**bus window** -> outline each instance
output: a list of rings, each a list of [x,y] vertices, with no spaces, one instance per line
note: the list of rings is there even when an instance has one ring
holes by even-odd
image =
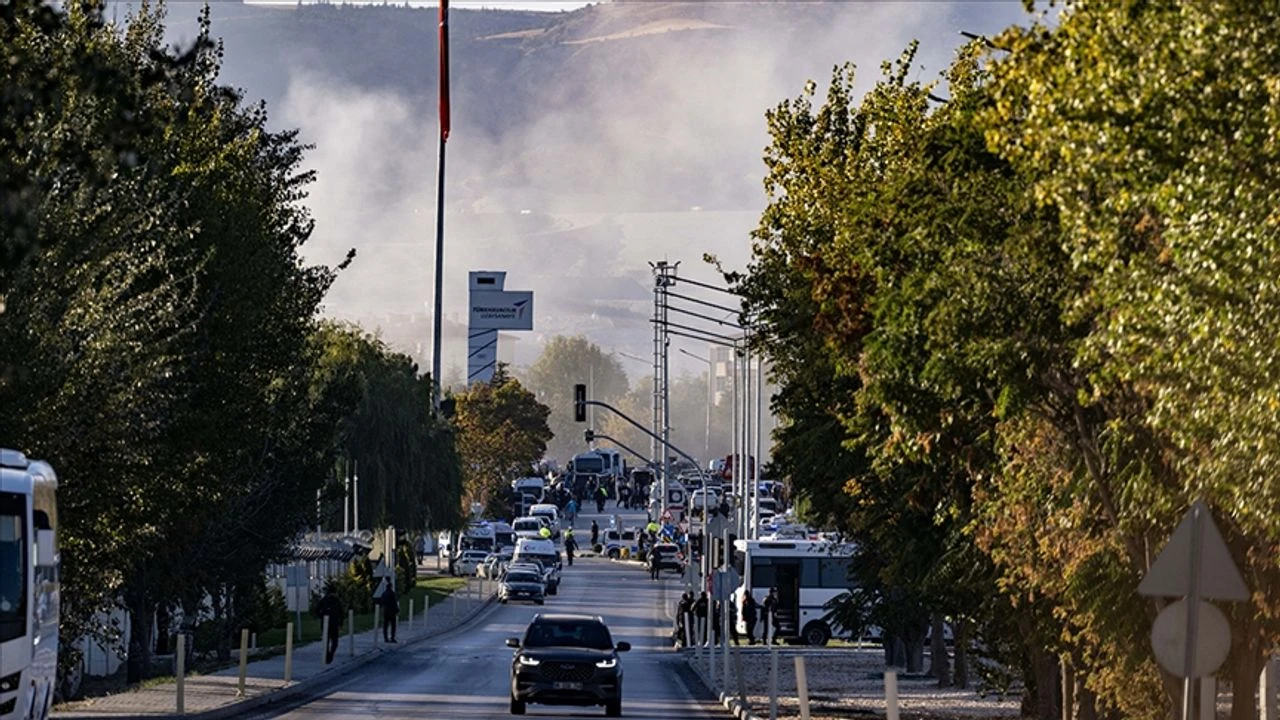
[[[751,584],[752,588],[768,588],[773,586],[776,582],[775,571],[771,558],[753,558],[751,569]]]
[[[821,586],[827,588],[850,588],[853,584],[849,576],[850,565],[848,558],[822,558],[820,564]]]
[[[799,581],[801,587],[821,587],[820,578],[820,562],[819,558],[803,558],[801,561],[800,576]]]

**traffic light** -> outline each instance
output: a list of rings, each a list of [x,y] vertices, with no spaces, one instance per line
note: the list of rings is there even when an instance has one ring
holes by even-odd
[[[584,433],[584,438],[586,443],[591,443],[594,441],[595,435],[594,431],[588,428]]]
[[[576,422],[586,422],[586,392],[587,388],[585,384],[576,384],[574,387],[574,416]]]

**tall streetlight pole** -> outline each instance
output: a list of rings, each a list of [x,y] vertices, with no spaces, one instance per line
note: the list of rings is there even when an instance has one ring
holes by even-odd
[[[714,363],[708,358],[704,358],[694,354],[683,348],[679,348],[680,353],[705,363],[708,367],[707,376],[707,396],[704,449],[703,463],[710,463],[709,441],[711,424],[711,409],[713,401],[712,384],[712,375],[714,367]]]

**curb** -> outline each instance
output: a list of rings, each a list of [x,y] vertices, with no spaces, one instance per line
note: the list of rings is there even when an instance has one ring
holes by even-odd
[[[370,649],[341,665],[329,667],[314,675],[286,686],[233,702],[225,706],[195,713],[187,713],[180,715],[176,713],[133,715],[76,711],[61,713],[56,711],[51,714],[51,720],[221,720],[240,717],[244,714],[274,704],[284,702],[311,694],[333,676],[356,670],[387,654],[416,645],[461,628],[496,602],[496,596],[490,596],[481,604],[466,614],[453,626],[432,634],[426,634],[399,644],[394,650],[383,645]]]
[[[684,655],[684,659],[688,666],[698,677],[706,688],[718,696],[718,700],[737,720],[767,720],[767,716],[757,715],[736,696],[731,696],[716,690],[708,680],[702,669],[696,661],[692,650],[686,651],[681,650]]]

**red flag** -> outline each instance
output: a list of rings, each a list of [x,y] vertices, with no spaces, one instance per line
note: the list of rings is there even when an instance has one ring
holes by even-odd
[[[440,0],[439,17],[440,76],[439,83],[439,118],[441,137],[442,141],[447,141],[450,130],[450,99],[448,53],[448,0]]]

